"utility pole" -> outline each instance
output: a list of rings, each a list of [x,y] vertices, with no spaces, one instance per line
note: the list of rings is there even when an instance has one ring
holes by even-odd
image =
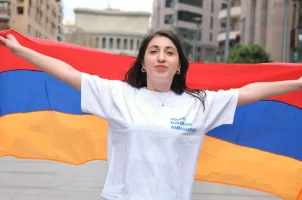
[[[196,62],[198,61],[198,47],[200,47],[200,39],[199,41],[200,37],[199,38],[200,34],[199,34],[201,30],[201,23],[202,19],[201,17],[197,17],[193,19],[196,24],[196,30],[194,32],[194,36],[193,45],[193,49],[192,53],[193,61]]]
[[[178,37],[178,22],[177,24],[178,18],[178,10],[176,8],[177,3],[178,5],[178,0],[173,0],[173,2],[172,0],[173,4],[172,6],[175,13],[174,12],[173,19],[173,28],[174,32]]]
[[[282,62],[286,62],[287,50],[287,43],[288,33],[287,35],[288,31],[288,16],[289,4],[289,0],[285,0],[284,3],[285,4],[284,7],[284,16],[283,31],[283,35],[282,52]]]
[[[196,62],[197,59],[196,58],[197,51],[198,41],[198,30],[197,28],[194,32],[194,37],[192,49],[192,54],[193,62]]]
[[[231,12],[230,14],[231,8],[231,0],[227,0],[227,10],[226,25],[226,35],[225,42],[224,57],[224,62],[226,62],[228,58],[229,52],[229,45],[230,29],[230,16]]]

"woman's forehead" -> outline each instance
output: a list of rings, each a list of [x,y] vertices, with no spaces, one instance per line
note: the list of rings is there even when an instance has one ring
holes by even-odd
[[[162,47],[166,48],[167,47],[171,47],[176,48],[173,42],[168,38],[164,36],[154,36],[156,37],[152,38],[148,45],[148,47],[154,46],[162,48]]]

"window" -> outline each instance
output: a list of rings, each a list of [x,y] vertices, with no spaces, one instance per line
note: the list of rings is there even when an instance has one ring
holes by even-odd
[[[165,15],[164,21],[165,19],[165,24],[173,24],[173,16],[175,15],[171,14],[173,15]]]
[[[190,12],[186,11],[179,11],[178,14],[178,20],[184,21],[188,22],[197,23],[197,21],[200,21],[201,24],[202,20],[202,15],[200,14]]]
[[[97,36],[95,39],[95,48],[99,48],[99,38]]]
[[[105,49],[106,49],[106,38],[102,38],[102,48]]]
[[[42,15],[42,11],[40,10],[39,16],[40,14],[39,20],[38,20],[41,25]]]
[[[130,42],[130,49],[133,50],[134,49],[133,44],[133,39],[131,39]]]
[[[193,6],[202,8],[203,6],[203,0],[179,0],[179,3],[185,4]]]
[[[211,12],[214,13],[214,0],[211,0]]]
[[[0,2],[0,9],[7,9],[8,7],[8,3],[6,2]]]
[[[124,39],[124,48],[125,50],[128,49],[128,44],[127,39]]]
[[[118,38],[117,41],[117,47],[115,48],[120,49],[120,41],[121,43],[120,38]]]
[[[110,38],[109,41],[109,48],[112,49],[113,49],[113,38]]]
[[[39,15],[39,7],[37,7],[36,10],[36,21],[38,21]]]
[[[166,0],[165,7],[168,8],[172,8],[175,6],[173,4],[175,0]]]
[[[300,2],[298,5],[297,3],[298,7],[297,10],[298,8],[298,17],[296,18],[298,18],[296,23],[298,28],[301,28],[302,26],[302,6]]]
[[[211,17],[210,22],[210,29],[213,29],[213,25],[214,21],[213,22],[213,17]]]
[[[139,49],[140,45],[140,41],[138,39],[137,41],[137,51]]]
[[[18,7],[17,8],[17,13],[19,14],[23,14],[24,12],[24,8],[20,6]]]
[[[197,37],[198,40],[200,41],[202,37],[201,32],[201,30],[198,30],[198,32],[196,32],[197,30],[185,28],[178,28],[177,31],[178,32],[181,39],[183,40],[187,40],[192,41],[196,38],[196,34],[198,34]]]
[[[213,34],[211,32],[210,35],[209,40],[212,41],[213,41]]]

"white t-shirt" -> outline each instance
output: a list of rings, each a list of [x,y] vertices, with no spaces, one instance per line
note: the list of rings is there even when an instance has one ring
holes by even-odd
[[[81,105],[83,112],[91,113],[109,121],[108,134],[108,172],[102,195],[106,200],[187,200],[191,199],[191,193],[198,157],[205,133],[214,128],[223,124],[232,124],[238,98],[238,89],[216,92],[206,91],[205,111],[201,101],[186,93],[178,95],[173,92],[153,92],[145,88],[137,89],[121,81],[104,79],[83,73],[81,87]],[[166,99],[162,107],[162,100]]]

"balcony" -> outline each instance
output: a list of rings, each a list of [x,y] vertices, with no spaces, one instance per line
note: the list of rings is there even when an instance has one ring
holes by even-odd
[[[195,13],[202,13],[202,8],[200,7],[194,7],[194,6],[182,3],[181,4],[180,2],[175,5],[175,10],[182,11],[189,11]]]
[[[235,40],[238,35],[240,35],[240,30],[236,30],[236,29],[234,30],[230,30],[229,39],[230,40]],[[217,41],[220,42],[225,41],[226,39],[226,31],[222,31],[218,34]]]
[[[1,23],[0,21],[0,31],[5,30],[9,30],[10,28],[10,26],[6,23]]]
[[[0,21],[4,22],[2,21],[8,21],[10,18],[10,9],[1,9],[0,7]]]
[[[241,5],[235,5],[231,7],[230,11],[230,15],[231,19],[234,18],[238,18],[236,19],[240,18],[241,14]],[[220,11],[218,15],[218,19],[221,21],[226,21],[227,13],[227,9],[224,9],[220,10]]]
[[[230,25],[230,32],[229,39],[231,40],[236,39],[236,35],[237,37],[240,33],[240,24],[235,22]],[[226,38],[226,28],[224,27],[222,27],[218,35],[217,40],[219,42],[224,41]]]

